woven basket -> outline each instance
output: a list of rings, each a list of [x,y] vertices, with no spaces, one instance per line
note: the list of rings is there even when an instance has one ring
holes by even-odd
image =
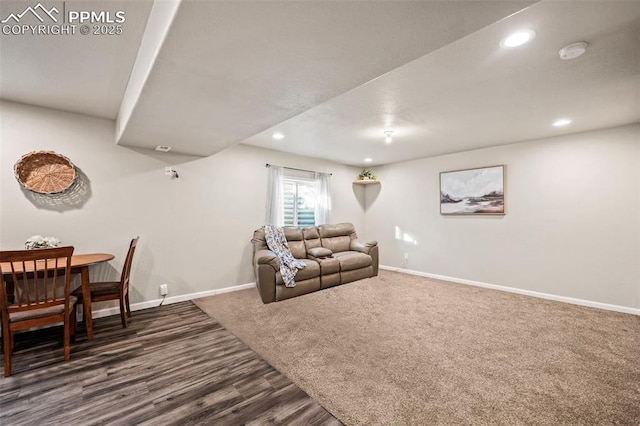
[[[62,192],[69,188],[75,181],[78,175],[74,166],[68,158],[64,156],[51,151],[35,151],[24,155],[14,166],[14,171],[16,178],[22,186],[31,191],[44,194],[52,194]]]

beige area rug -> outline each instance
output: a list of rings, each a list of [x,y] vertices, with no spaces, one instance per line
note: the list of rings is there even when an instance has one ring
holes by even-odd
[[[255,288],[196,300],[196,304],[241,339],[346,424],[402,424],[421,425],[444,424],[613,424],[640,425],[640,317],[589,308],[381,270],[378,277],[351,283],[285,301],[263,305]]]

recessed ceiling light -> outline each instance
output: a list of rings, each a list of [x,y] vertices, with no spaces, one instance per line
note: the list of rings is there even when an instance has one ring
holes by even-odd
[[[510,48],[519,46],[526,43],[531,40],[535,37],[535,32],[532,30],[524,30],[512,34],[501,40],[500,46],[504,48]]]
[[[557,119],[553,124],[554,127],[562,127],[567,125],[571,123],[572,121],[569,119]]]
[[[284,139],[285,135],[279,132],[277,132],[272,135],[272,136],[274,139],[279,140]]]
[[[170,146],[166,146],[158,145],[155,149],[155,151],[162,152],[169,152],[172,148]]]
[[[370,158],[365,158],[363,161],[368,163],[373,161],[372,160],[371,158]]]

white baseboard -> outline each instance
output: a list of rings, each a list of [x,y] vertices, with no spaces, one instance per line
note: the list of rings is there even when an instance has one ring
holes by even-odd
[[[469,280],[417,271],[381,265],[378,267],[381,269],[409,274],[469,285],[487,288],[502,291],[530,296],[567,303],[629,314],[640,316],[640,309],[580,299],[521,289]]]
[[[383,265],[379,265],[380,269],[399,272],[408,274],[486,288],[562,302],[640,316],[640,309],[586,300],[550,294],[487,283],[441,275]],[[170,297],[166,298],[162,305],[181,302],[214,295],[247,289],[255,287],[255,282],[218,289]],[[132,311],[145,309],[161,305],[162,299],[153,300],[137,303],[131,305]],[[119,307],[115,307],[98,310],[93,312],[93,318],[97,318],[119,314]]]
[[[135,311],[159,306],[161,303],[164,305],[181,302],[214,295],[231,292],[238,291],[255,287],[255,282],[223,288],[200,292],[168,297],[162,302],[163,299],[159,299],[142,302],[131,304],[131,310]],[[114,307],[97,310],[92,312],[92,318],[97,318],[114,315],[119,315],[119,307]]]

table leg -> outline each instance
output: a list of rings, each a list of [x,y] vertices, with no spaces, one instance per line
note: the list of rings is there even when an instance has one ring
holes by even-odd
[[[93,339],[93,328],[92,319],[91,298],[90,288],[89,273],[89,267],[84,265],[81,269],[82,288],[83,298],[83,313],[86,329],[88,341]]]

